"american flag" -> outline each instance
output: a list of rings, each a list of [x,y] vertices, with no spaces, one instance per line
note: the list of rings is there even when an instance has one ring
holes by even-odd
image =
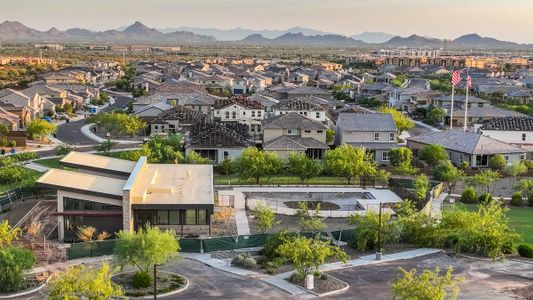
[[[471,88],[472,86],[472,78],[469,76],[467,76],[467,84],[466,84],[468,88]]]
[[[454,86],[458,85],[461,81],[461,79],[462,79],[460,74],[458,70],[455,70],[452,75],[452,77],[451,82],[453,86]]]

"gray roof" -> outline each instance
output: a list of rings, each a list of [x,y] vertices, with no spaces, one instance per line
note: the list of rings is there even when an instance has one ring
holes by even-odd
[[[480,129],[483,130],[491,130],[514,131],[533,131],[533,117],[505,117],[493,119],[483,125]]]
[[[468,117],[481,118],[488,118],[509,117],[525,117],[526,115],[522,113],[515,111],[503,109],[502,108],[489,106],[490,107],[472,107],[467,109]],[[454,117],[460,116],[464,116],[464,109],[454,109]],[[446,116],[450,116],[450,110],[447,110]]]
[[[407,138],[407,142],[412,142],[424,144],[438,144],[444,147],[445,149],[469,154],[484,155],[504,154],[513,153],[524,153],[525,151],[519,148],[491,138],[481,134],[474,133],[457,130],[450,130],[452,131],[431,132],[421,135]]]
[[[263,125],[262,125],[264,129],[295,129],[318,130],[324,130],[328,128],[321,123],[312,120],[308,118],[297,113],[289,113],[287,114],[283,114],[263,120]]]
[[[340,113],[337,120],[337,125],[341,130],[346,131],[371,131],[375,132],[382,131],[397,131],[397,129],[391,114],[377,113],[372,114],[358,113]]]
[[[268,151],[281,150],[291,150],[295,151],[299,150],[301,151],[309,149],[329,149],[328,145],[316,140],[312,138],[306,138],[298,136],[281,136],[268,142],[263,145],[263,149]]]
[[[289,94],[294,94],[298,95],[302,94],[306,95],[316,95],[320,94],[325,95],[330,95],[331,93],[330,91],[311,86],[302,86],[291,90],[286,93]]]

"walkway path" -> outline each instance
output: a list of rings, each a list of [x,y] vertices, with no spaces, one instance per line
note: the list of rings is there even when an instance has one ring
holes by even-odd
[[[238,236],[239,235],[251,235],[248,220],[246,213],[244,209],[237,209],[235,215],[237,231]]]
[[[37,171],[43,173],[49,170],[51,168],[32,162],[28,163],[23,166],[29,169]]]
[[[262,281],[288,292],[293,295],[311,295],[306,290],[298,286],[292,284],[285,280],[292,274],[292,271],[271,276],[266,274],[260,273],[231,266],[231,262],[228,258],[227,260],[213,258],[210,254],[186,253],[181,253],[183,257],[195,260],[203,263],[217,269],[233,274],[246,277],[251,277]],[[337,263],[329,263],[321,267],[321,270],[325,272],[373,264],[378,264],[382,262],[406,259],[414,258],[436,253],[443,251],[438,249],[422,248],[413,250],[391,254],[384,255],[380,261],[375,260],[375,255],[370,255],[348,261],[347,264]],[[245,252],[247,249],[238,250]]]
[[[440,197],[434,198],[432,199],[431,208],[431,217],[435,217],[439,219],[442,217],[442,205],[444,200],[448,197],[448,193],[443,192],[438,196]]]

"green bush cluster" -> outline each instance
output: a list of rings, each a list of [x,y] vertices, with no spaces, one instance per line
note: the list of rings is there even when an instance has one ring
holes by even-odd
[[[517,251],[521,257],[532,258],[533,258],[533,246],[526,244],[522,244],[517,247]]]
[[[522,206],[523,202],[523,196],[521,192],[516,192],[512,194],[511,205],[519,207]]]
[[[463,192],[461,196],[461,201],[464,203],[476,203],[478,199],[477,191],[472,187],[467,187]]]
[[[135,272],[132,279],[132,286],[138,289],[151,287],[152,283],[152,279],[151,275],[147,272],[143,272],[139,271]]]
[[[252,257],[250,253],[241,253],[243,254],[239,254],[233,258],[231,264],[240,267],[248,269],[252,269],[256,267],[258,265],[257,264],[256,260]]]

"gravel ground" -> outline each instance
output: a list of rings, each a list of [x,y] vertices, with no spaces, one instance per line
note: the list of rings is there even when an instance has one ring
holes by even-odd
[[[276,219],[279,223],[266,233],[274,233],[279,231],[283,229],[287,229],[291,231],[301,231],[298,227],[298,221],[296,216],[276,215]],[[325,218],[326,229],[323,231],[334,231],[342,229],[351,229],[351,227],[348,223],[346,218]],[[250,229],[252,234],[260,233],[256,226],[256,222],[254,218],[248,212],[248,218]]]

